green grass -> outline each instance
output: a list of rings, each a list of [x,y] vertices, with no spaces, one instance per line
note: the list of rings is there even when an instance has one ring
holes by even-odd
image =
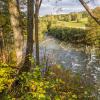
[[[88,22],[87,18],[85,18],[81,19],[79,22],[73,21],[69,22],[63,21],[58,21],[52,24],[52,27],[61,27],[61,28],[65,27],[66,29],[66,27],[77,28],[84,28],[86,23]]]
[[[82,23],[87,24],[88,22],[88,18],[83,18],[79,21]]]
[[[62,21],[60,22],[61,21],[57,22],[51,26],[54,27],[62,27],[60,28],[67,27],[76,28],[80,28],[85,27],[85,24],[83,23],[71,22],[66,22]]]

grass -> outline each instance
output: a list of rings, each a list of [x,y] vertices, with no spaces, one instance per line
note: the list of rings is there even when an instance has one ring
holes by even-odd
[[[67,22],[65,21],[58,21],[52,24],[52,27],[61,27],[61,28],[65,27],[66,29],[66,27],[77,28],[84,28],[86,23],[88,22],[88,19],[86,18],[84,18],[79,21],[80,22],[74,21]]]

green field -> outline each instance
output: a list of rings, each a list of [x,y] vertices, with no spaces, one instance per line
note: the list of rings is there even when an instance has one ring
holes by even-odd
[[[81,19],[79,22],[73,21],[68,22],[64,21],[57,21],[50,26],[55,27],[56,27],[65,28],[63,27],[67,28],[65,27],[76,28],[84,28],[86,23],[88,22],[88,19],[86,18]]]

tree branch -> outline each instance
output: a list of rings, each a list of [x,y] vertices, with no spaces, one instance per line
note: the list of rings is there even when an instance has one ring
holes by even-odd
[[[94,15],[92,11],[89,7],[84,1],[85,0],[79,0],[80,2],[84,7],[89,14],[97,23],[98,24],[100,25],[100,22],[95,15]]]
[[[42,2],[42,0],[40,0],[39,6],[39,10],[40,9]]]

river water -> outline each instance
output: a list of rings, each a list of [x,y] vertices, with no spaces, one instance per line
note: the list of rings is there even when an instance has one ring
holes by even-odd
[[[89,84],[93,83],[96,84],[97,92],[98,94],[97,95],[99,99],[100,100],[100,48],[90,47],[89,47],[82,45],[81,46],[79,45],[68,44],[60,41],[52,37],[48,36],[46,36],[45,40],[42,42],[40,42],[40,58],[42,63],[44,58],[45,58],[45,59],[48,63],[48,65],[56,64],[61,66],[67,69],[71,69],[72,71],[76,73],[80,73],[80,75],[85,75],[85,77],[89,77],[86,79],[91,83]]]
[[[45,40],[42,42],[40,42],[40,60],[42,65],[42,63],[45,65],[46,64],[49,66],[50,65],[54,65],[56,64],[61,66],[65,68],[66,69],[70,69],[74,72],[76,73],[77,72],[81,74],[81,75],[85,75],[86,77],[91,77],[87,79],[90,83],[90,84],[94,82],[94,83],[98,84],[95,86],[97,86],[97,90],[100,96],[100,57],[97,52],[100,52],[100,48],[96,48],[77,45],[69,44],[62,42],[50,36],[46,36]],[[45,61],[48,63],[44,63],[42,62],[45,62]],[[86,76],[87,74],[88,76]],[[35,50],[34,51],[35,53]]]
[[[52,37],[48,36],[47,36],[45,40],[42,42],[40,42],[40,57],[41,61],[42,61],[44,57],[48,60],[48,64],[57,64],[63,66],[63,67],[73,69],[75,72],[75,70],[79,71],[77,70],[82,70],[84,68],[89,65],[95,66],[96,69],[100,71],[100,60],[98,56],[98,54],[97,56],[94,49],[90,49],[90,47],[88,50],[88,47],[82,46],[78,46],[78,45],[76,46],[71,44],[67,44],[56,39]]]

